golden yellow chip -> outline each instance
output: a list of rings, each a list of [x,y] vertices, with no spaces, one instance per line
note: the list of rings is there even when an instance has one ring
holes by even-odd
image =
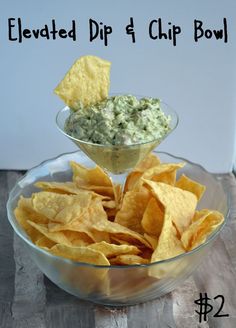
[[[149,201],[147,205],[142,219],[141,224],[144,230],[149,234],[159,237],[160,234],[162,229],[164,217],[165,210],[163,206],[159,201],[152,197]]]
[[[199,212],[198,213],[198,219],[193,222],[183,233],[181,239],[182,242],[186,250],[191,250],[195,248],[206,241],[207,237],[218,227],[223,223],[224,219],[223,215],[217,211],[203,210]]]
[[[114,199],[114,189],[111,185],[111,187],[104,186],[86,185],[88,186],[82,186],[80,187],[82,191],[83,190],[92,191],[105,199]]]
[[[35,186],[39,188],[45,190],[43,191],[48,191],[57,193],[72,194],[76,195],[77,194],[81,194],[81,189],[78,188],[74,182],[65,182],[43,181],[39,181],[35,183]]]
[[[143,174],[142,172],[134,171],[130,173],[129,174],[126,179],[124,187],[124,193],[126,193],[128,191],[135,189],[135,187],[140,178]]]
[[[124,191],[126,192],[130,190],[139,190],[140,187],[143,183],[143,179],[147,179],[152,181],[161,182],[172,185],[174,185],[176,180],[176,171],[181,168],[186,164],[182,163],[161,163],[159,164],[151,167],[142,172],[140,171],[134,171],[129,174],[126,180],[125,185]]]
[[[125,193],[123,200],[121,209],[117,212],[117,214],[115,218],[115,222],[130,229],[139,233],[143,233],[143,229],[141,223],[142,218],[146,208],[151,196],[149,191],[144,187],[143,187],[138,191],[129,191]]]
[[[196,210],[192,219],[192,222],[194,222],[198,220],[204,216],[205,214],[208,215],[211,210],[207,209],[202,209],[199,211]]]
[[[116,214],[118,210],[118,208],[117,204],[115,200],[107,200],[109,201],[104,200],[103,199],[102,204],[107,215],[108,219],[114,221]]]
[[[47,225],[40,224],[36,224],[36,223],[29,220],[28,223],[37,230],[43,235],[53,242],[62,244],[67,245],[71,245],[71,243],[67,237],[65,236],[63,232],[50,232],[48,229]]]
[[[44,235],[42,235],[42,234],[28,223],[28,219],[36,223],[45,224],[49,222],[48,218],[43,215],[36,212],[34,210],[32,206],[31,198],[25,198],[21,196],[18,202],[17,208],[14,211],[15,216],[18,222],[21,226],[26,232],[29,236],[32,241],[35,242]]]
[[[116,207],[117,209],[119,208],[123,198],[122,186],[119,184],[113,184],[114,199],[116,203]]]
[[[91,205],[91,206],[84,209],[81,215],[76,216],[68,222],[52,223],[48,225],[50,232],[69,231],[84,233],[94,242],[99,242],[103,240],[108,242],[110,241],[109,234],[105,231],[98,231],[93,228],[93,224],[103,220],[107,222],[107,217],[101,202],[97,200],[97,201],[94,200]],[[70,215],[70,212],[67,214]]]
[[[149,169],[160,164],[160,159],[155,155],[151,153],[150,153],[135,167],[133,171],[129,173],[126,179],[124,189],[124,193],[135,188],[135,186],[139,179],[143,174],[143,172],[144,172]]]
[[[157,246],[158,242],[158,238],[156,236],[150,235],[146,233],[144,233],[144,238],[149,242],[152,247],[153,250],[155,250]]]
[[[87,192],[82,192],[78,195],[73,195],[61,194],[44,191],[36,193],[32,194],[32,206],[35,211],[46,217],[51,220],[58,222],[66,222],[70,221],[79,209],[82,211],[82,209],[88,207],[92,200],[92,194]],[[67,213],[69,217],[66,216],[66,212]]]
[[[115,209],[116,207],[116,202],[113,200],[103,200],[102,203],[103,207],[107,209]]]
[[[176,176],[176,171],[181,168],[186,164],[183,163],[163,163],[149,169],[143,173],[142,178],[145,179],[154,181],[158,182],[162,182],[170,185],[174,185],[175,184]]]
[[[32,198],[25,198],[21,196],[19,201],[18,204],[18,208],[20,208],[24,211],[26,216],[27,216],[27,219],[29,219],[34,222],[39,223],[45,224],[49,222],[49,220],[47,217],[40,213],[37,213],[34,209],[32,203]]]
[[[67,194],[75,194],[80,191],[73,182],[53,182],[43,181],[39,181],[35,183],[35,186],[46,191],[58,193]]]
[[[105,255],[108,258],[123,254],[138,254],[141,252],[136,246],[128,245],[119,245],[108,243],[104,241],[100,242],[89,245],[89,248],[99,251]]]
[[[112,243],[115,243],[119,245],[131,245],[131,243],[129,241],[120,239],[114,235],[111,235],[111,239],[110,237]]]
[[[69,241],[70,241],[71,245],[76,246],[86,246],[94,242],[92,238],[90,238],[87,234],[83,232],[73,231],[68,231],[66,230],[62,232]]]
[[[189,178],[183,174],[181,176],[176,183],[175,186],[184,190],[186,190],[195,194],[198,199],[199,200],[200,200],[205,191],[206,187],[203,185]]]
[[[105,231],[98,231],[95,229],[91,228],[91,224],[89,221],[89,224],[84,222],[84,221],[79,220],[75,220],[71,222],[64,225],[60,224],[49,224],[49,231],[52,232],[64,232],[68,231],[72,232],[78,232],[86,234],[93,242],[98,242],[103,241],[110,242],[110,239],[109,235],[110,234]]]
[[[161,163],[160,160],[157,156],[152,153],[150,153],[134,168],[134,171],[144,172],[148,169],[155,166],[159,165]]]
[[[56,243],[50,239],[49,240],[46,236],[42,236],[42,237],[38,239],[35,243],[37,246],[45,249],[49,249],[53,247]]]
[[[112,181],[106,173],[98,166],[94,168],[87,168],[75,162],[71,161],[70,164],[72,168],[73,174],[73,181],[77,187],[81,189],[90,190],[100,195],[110,197],[114,199],[118,205],[120,203],[122,195],[122,189],[120,184],[113,184]]]
[[[70,259],[74,261],[93,264],[98,265],[107,265],[109,266],[110,264],[106,257],[100,252],[96,250],[81,246],[75,247],[70,247],[65,245],[59,244],[58,244],[49,249],[49,252],[57,256],[58,256]]]
[[[17,221],[30,238],[34,243],[43,236],[38,230],[31,226],[28,222],[32,217],[23,207],[18,206],[14,211],[14,215],[15,215]]]
[[[57,213],[53,220],[53,221],[63,223],[61,224],[66,224],[74,220],[87,220],[87,222],[93,222],[94,217],[98,217],[100,219],[107,219],[106,212],[105,212],[103,207],[102,200],[97,198],[90,200],[88,200],[88,204],[84,203],[84,199],[86,202],[86,193],[83,200],[83,198],[81,198],[81,203],[77,203],[77,199],[75,199],[75,203],[71,205],[66,206],[61,210]]]
[[[127,254],[122,254],[124,255],[119,255],[115,257],[110,259],[110,264],[115,265],[131,265],[144,264],[148,264],[149,262],[149,260],[137,255]]]
[[[107,232],[110,234],[111,238],[115,237],[119,239],[119,240],[123,240],[127,241],[131,244],[136,245],[143,245],[151,249],[151,245],[144,239],[142,235],[123,226],[117,223],[113,222],[107,220],[107,221],[103,220],[93,224],[93,228],[96,230],[103,232]]]
[[[94,56],[83,56],[77,60],[66,74],[64,78],[54,90],[57,95],[72,109],[78,109],[81,104],[85,106],[91,105],[100,102],[108,97],[109,88],[110,82],[110,69],[111,63],[98,57]]]
[[[157,247],[154,251],[151,258],[151,262],[154,262],[163,260],[174,257],[185,252],[185,250],[180,240],[177,238],[175,229],[173,226],[172,221],[172,217],[168,211],[166,209],[163,225],[162,231],[159,238]]]
[[[100,186],[108,187],[112,187],[112,183],[111,180],[107,174],[98,166],[97,166],[93,168],[88,168],[81,165],[71,160],[70,165],[71,166],[73,173],[73,180],[79,188],[80,187],[85,187],[90,186],[92,185],[102,187]]]
[[[144,179],[143,181],[150,186],[153,194],[164,206],[165,208],[170,214],[180,235],[182,234],[184,230],[188,227],[194,215],[197,203],[197,197],[192,193],[170,185],[164,183],[152,181]]]

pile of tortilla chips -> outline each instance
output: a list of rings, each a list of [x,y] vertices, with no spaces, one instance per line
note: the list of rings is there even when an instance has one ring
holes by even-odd
[[[217,211],[205,209],[197,211],[196,207],[205,190],[204,186],[181,174],[176,182],[176,172],[183,167],[185,163],[161,163],[155,155],[151,154],[127,176],[123,192],[121,185],[113,183],[106,173],[100,167],[88,168],[74,162],[70,163],[73,174],[73,181],[63,182],[50,182],[38,181],[35,185],[42,190],[32,194],[30,198],[21,197],[15,210],[15,216],[19,223],[36,245],[55,255],[70,259],[75,261],[100,265],[117,265],[146,264],[170,258],[191,250],[203,243],[207,238],[224,220],[223,215]]]

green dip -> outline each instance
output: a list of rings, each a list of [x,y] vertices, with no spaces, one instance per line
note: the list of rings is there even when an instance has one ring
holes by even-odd
[[[168,133],[170,129],[169,127],[170,117],[164,114],[160,107],[160,100],[153,98],[144,98],[138,99],[134,96],[130,95],[122,95],[118,96],[112,96],[95,105],[85,108],[81,105],[77,111],[71,110],[71,114],[66,121],[64,129],[66,133],[75,138],[84,141],[96,144],[105,145],[129,145],[147,142],[156,140],[160,140]]]

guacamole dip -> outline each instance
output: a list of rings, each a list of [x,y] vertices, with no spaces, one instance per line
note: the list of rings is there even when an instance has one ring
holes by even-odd
[[[89,107],[84,107],[81,105],[76,111],[72,110],[70,115],[66,121],[64,129],[66,133],[75,138],[88,142],[105,145],[128,145],[142,143],[156,140],[160,140],[168,133],[170,129],[169,127],[170,117],[164,114],[160,107],[160,100],[153,98],[144,98],[138,99],[134,96],[130,95],[119,95],[110,97],[101,102]]]

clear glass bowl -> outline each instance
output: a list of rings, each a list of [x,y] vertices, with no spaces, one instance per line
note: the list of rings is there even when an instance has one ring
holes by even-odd
[[[33,185],[37,180],[58,181],[67,181],[71,179],[72,174],[69,165],[69,161],[73,160],[89,167],[94,166],[93,162],[85,155],[80,151],[72,153],[65,154],[53,159],[46,161],[27,172],[25,176],[18,181],[9,196],[7,207],[9,221],[16,233],[26,245],[30,255],[43,273],[52,281],[61,288],[70,293],[80,298],[107,305],[117,306],[130,305],[143,302],[154,299],[171,291],[188,277],[196,268],[208,251],[224,224],[215,231],[207,240],[204,244],[189,252],[170,259],[146,265],[113,266],[99,266],[76,262],[52,255],[34,245],[19,225],[14,216],[14,210],[21,195],[28,197],[34,192],[39,190]],[[175,162],[186,161],[185,167],[179,170],[179,174],[184,173],[190,177],[204,184],[207,188],[205,193],[199,204],[199,208],[208,208],[220,211],[224,214],[227,221],[229,208],[227,194],[224,190],[220,182],[216,180],[214,176],[206,171],[200,166],[192,163],[184,159],[175,157],[166,153],[157,153],[163,162]]]
[[[161,103],[161,108],[165,115],[170,116],[171,120],[169,125],[170,129],[168,133],[161,139],[156,139],[148,142],[138,143],[130,145],[106,145],[96,144],[88,142],[75,138],[68,134],[64,130],[65,120],[69,117],[70,113],[70,108],[66,107],[59,111],[56,118],[56,122],[58,127],[60,131],[76,144],[87,156],[93,160],[96,164],[105,169],[113,174],[121,174],[129,171],[135,167],[138,163],[142,161],[147,154],[155,148],[177,127],[178,123],[178,116],[176,112],[170,108],[170,106],[162,102]],[[141,98],[139,95],[137,98]]]

